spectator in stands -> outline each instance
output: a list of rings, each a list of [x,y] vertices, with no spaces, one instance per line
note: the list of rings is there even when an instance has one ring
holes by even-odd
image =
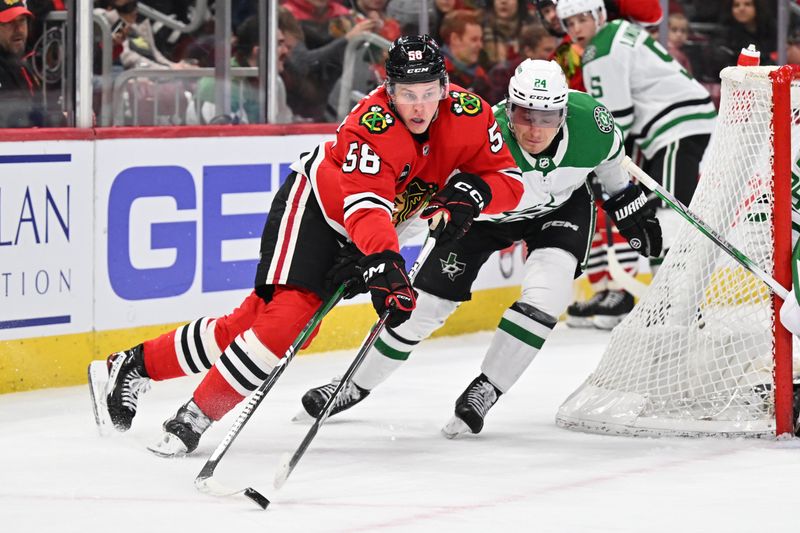
[[[33,16],[22,0],[5,0],[0,3],[0,127],[9,127],[18,128],[44,125],[44,118],[41,108],[35,102],[35,95],[40,83],[25,60],[28,32],[28,25]]]
[[[259,82],[256,76],[237,80],[231,88],[231,117],[224,117],[222,121],[237,121],[241,123],[259,123]],[[257,67],[259,52],[259,21],[257,15],[252,15],[236,28],[231,67]],[[279,16],[277,35],[277,69],[279,75],[277,81],[277,115],[275,123],[290,123],[293,118],[287,103],[286,89],[281,76],[289,52]],[[197,83],[196,100],[199,122],[208,123],[220,121],[215,104],[215,78],[203,78]]]
[[[688,58],[683,51],[683,45],[687,42],[689,34],[689,22],[685,15],[681,13],[671,13],[668,18],[668,44],[667,49],[670,55],[676,60],[691,74],[692,68]]]
[[[482,28],[483,34],[483,41],[482,66],[486,69],[490,69],[494,66],[508,60],[515,61],[519,58],[518,37],[524,25],[530,24],[533,20],[528,13],[525,0],[488,0],[488,13],[484,20]]]
[[[401,29],[399,23],[394,19],[388,16],[386,12],[387,0],[354,0],[354,7],[351,13],[351,18],[354,24],[367,20],[372,20],[374,24],[372,31],[381,36],[389,41],[393,41],[401,35]],[[384,58],[381,57],[380,64],[384,64]]]
[[[797,28],[790,32],[787,41],[787,64],[800,65],[800,28]]]
[[[723,32],[716,48],[720,55],[720,67],[736,65],[740,51],[753,43],[761,53],[761,64],[773,64],[772,55],[776,50],[776,25],[765,0],[728,0],[726,8],[722,13],[720,20]]]
[[[440,29],[444,45],[441,49],[445,57],[446,67],[451,81],[481,96],[486,99],[490,97],[490,83],[486,72],[480,65],[478,61],[480,53],[483,47],[481,22],[479,14],[473,11],[465,10],[455,10],[445,16]]]
[[[298,32],[292,32],[289,38],[291,52],[287,67],[286,83],[290,107],[296,114],[318,122],[332,120],[328,108],[329,97],[332,89],[341,76],[345,51],[348,41],[355,38],[365,32],[379,29],[374,19],[366,19],[353,24],[349,18],[350,14],[348,9],[333,0],[287,0],[284,5],[288,11],[297,21],[301,30],[302,40],[297,40]]]
[[[518,39],[518,47],[520,54],[516,59],[504,61],[492,67],[488,74],[491,87],[491,93],[488,101],[493,105],[506,97],[506,87],[517,66],[525,59],[533,59],[548,60],[552,58],[558,44],[558,39],[551,34],[545,27],[538,23],[534,23],[525,26],[521,29]]]
[[[171,61],[156,47],[153,29],[149,19],[139,16],[138,9],[138,0],[109,0],[108,8],[105,14],[112,28],[121,19],[127,28],[126,37],[122,43],[122,50],[119,56],[119,60],[125,69],[142,68],[172,69],[193,68],[189,63]]]

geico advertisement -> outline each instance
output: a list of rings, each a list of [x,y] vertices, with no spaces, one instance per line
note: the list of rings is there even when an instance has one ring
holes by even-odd
[[[259,253],[261,233],[274,195],[289,172],[288,167],[298,155],[329,137],[321,135],[304,136],[102,140],[96,142],[96,287],[95,328],[101,330],[184,321],[199,316],[217,316],[230,311],[252,290]],[[508,285],[519,282],[519,253],[506,252],[504,256],[493,256],[479,278],[476,288]],[[410,266],[424,237],[420,235],[403,250]],[[453,276],[458,276],[458,258],[449,258],[439,266]],[[363,296],[347,303],[367,302],[370,298]]]
[[[259,253],[261,233],[273,196],[289,171],[288,167],[299,154],[329,137],[322,135],[299,136],[100,140],[96,142],[97,235],[96,274],[96,327],[100,330],[187,320],[195,316],[216,315],[230,310],[252,289]]]
[[[92,325],[93,187],[92,179],[93,143],[84,141],[43,142],[0,142],[0,340],[70,333],[90,330]]]

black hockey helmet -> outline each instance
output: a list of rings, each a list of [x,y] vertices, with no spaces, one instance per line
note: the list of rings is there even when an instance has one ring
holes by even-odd
[[[409,35],[400,37],[391,44],[388,53],[388,57],[385,63],[388,83],[419,83],[445,79],[447,75],[444,59],[437,43],[428,35]]]

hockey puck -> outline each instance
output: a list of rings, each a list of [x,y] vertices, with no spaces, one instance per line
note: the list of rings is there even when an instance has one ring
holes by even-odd
[[[271,502],[264,496],[255,490],[251,488],[244,489],[244,495],[250,499],[258,505],[265,511]]]

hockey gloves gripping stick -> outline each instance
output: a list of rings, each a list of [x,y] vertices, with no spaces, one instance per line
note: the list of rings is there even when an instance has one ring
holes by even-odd
[[[368,291],[359,262],[366,256],[358,249],[354,243],[350,242],[341,248],[326,278],[326,281],[331,291],[346,283],[346,290],[344,295],[344,299],[349,299]]]
[[[391,250],[385,251],[365,256],[358,262],[362,270],[364,283],[371,293],[372,303],[378,315],[382,315],[388,309],[392,309],[386,322],[389,327],[397,327],[408,319],[416,304],[416,291],[412,288],[411,283],[405,269],[405,261],[401,255]]]
[[[429,220],[429,225],[432,232],[436,231],[441,224],[445,224],[438,242],[442,243],[458,239],[465,235],[474,220],[491,200],[491,189],[483,179],[476,175],[468,173],[460,173],[451,177],[445,186],[431,200],[421,213],[421,218]]]
[[[648,203],[647,198],[638,184],[632,184],[610,198],[603,204],[603,208],[613,219],[621,235],[626,238],[631,247],[641,255],[654,257],[660,255],[662,248],[662,233],[660,225],[655,215],[655,211]]]

